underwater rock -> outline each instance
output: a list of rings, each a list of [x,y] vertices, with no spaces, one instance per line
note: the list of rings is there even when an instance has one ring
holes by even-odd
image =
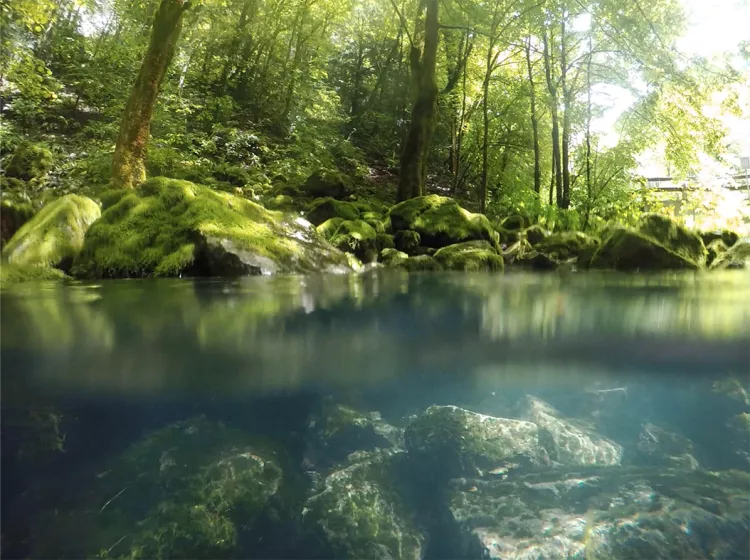
[[[520,404],[522,418],[538,425],[540,445],[545,448],[551,461],[563,465],[619,465],[621,461],[623,452],[622,446],[598,434],[587,427],[577,425],[572,421],[560,417],[560,413],[553,407],[540,399],[527,395]]]
[[[307,178],[305,182],[299,187],[299,191],[312,198],[327,197],[338,199],[344,198],[352,193],[353,189],[351,182],[347,177],[338,172],[329,170],[317,170]]]
[[[504,262],[503,258],[492,246],[488,241],[469,241],[448,246],[440,249],[435,253],[434,257],[445,269],[470,272],[481,271],[495,272],[504,270]]]
[[[722,269],[742,269],[750,266],[750,239],[741,239],[725,252],[717,256],[711,264],[711,270]]]
[[[538,427],[531,422],[486,416],[454,406],[431,406],[423,413],[411,421],[404,434],[406,447],[410,461],[416,462],[424,477],[431,477],[439,482],[462,476],[483,476],[486,471],[489,475],[500,474],[517,468],[546,462],[546,457],[539,443]]]
[[[664,429],[651,423],[643,423],[636,445],[637,459],[640,464],[656,466],[660,465],[675,468],[684,468],[695,471],[699,466],[698,462],[694,457],[694,444],[684,436]]]
[[[317,542],[323,557],[368,559],[417,560],[422,559],[426,538],[424,532],[420,529],[410,509],[405,503],[394,482],[398,478],[393,472],[404,452],[383,451],[374,453],[355,453],[348,464],[331,473],[314,488],[302,509],[303,525],[313,542]]]
[[[84,244],[84,237],[88,229],[101,215],[100,207],[92,199],[70,193],[46,205],[32,218],[23,225],[8,242],[3,249],[3,258],[12,264],[54,267],[64,271],[69,271],[74,259]]]
[[[393,232],[408,230],[419,232],[421,245],[428,247],[438,248],[466,241],[477,240],[485,240],[497,246],[498,240],[498,235],[493,229],[488,219],[484,215],[471,213],[463,208],[453,199],[437,195],[428,195],[407,200],[392,207],[389,214]]]
[[[333,218],[340,218],[343,220],[357,220],[360,216],[360,212],[356,206],[352,203],[338,200],[328,197],[329,198],[316,199],[310,204],[308,212],[304,216],[306,220],[317,226]]]
[[[305,460],[317,469],[325,469],[345,461],[350,454],[359,451],[372,451],[377,449],[396,448],[403,448],[403,430],[384,422],[378,412],[363,413],[341,404],[324,403],[320,411],[309,418],[307,423]]]
[[[660,244],[652,238],[645,235],[641,232],[626,227],[616,226],[608,231],[604,237],[601,245],[594,254],[590,263],[592,268],[603,268],[628,271],[633,270],[697,269],[702,267],[702,262],[696,262],[686,257],[684,252],[679,254]]]
[[[744,558],[747,554],[750,535],[750,474],[733,471],[721,473],[634,467],[613,469],[602,468],[573,471],[523,474],[512,479],[487,481],[459,480],[452,484],[449,506],[453,525],[449,530],[456,532],[456,550],[451,551],[451,556],[511,560],[547,559],[562,560],[605,558],[615,560],[697,558]]]
[[[188,182],[158,177],[148,180],[137,188],[120,194],[110,204],[99,219],[87,232],[83,247],[75,262],[74,274],[88,277],[127,277],[191,275],[202,276],[233,276],[282,273],[351,272],[346,255],[321,238],[312,225],[297,215],[270,211],[246,199]]]

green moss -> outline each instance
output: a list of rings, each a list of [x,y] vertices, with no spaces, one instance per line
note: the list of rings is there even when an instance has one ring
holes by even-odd
[[[334,235],[338,229],[341,224],[345,221],[344,218],[339,217],[335,217],[329,219],[317,226],[316,231],[325,239],[330,240]]]
[[[401,231],[397,231],[394,237],[394,241],[396,248],[408,254],[415,254],[421,242],[421,237],[418,232],[411,230],[403,230]]]
[[[534,246],[543,241],[551,234],[541,226],[537,224],[535,224],[524,230],[524,236],[531,246]]]
[[[63,272],[57,269],[46,266],[28,265],[24,265],[8,263],[0,263],[0,285],[4,285],[34,281],[49,281],[60,280],[68,278]]]
[[[368,224],[361,220],[342,221],[335,233],[330,240],[333,245],[343,251],[355,253],[354,254],[364,262],[370,262],[375,260],[378,251],[376,245],[377,235],[374,229]]]
[[[568,232],[553,233],[540,241],[534,246],[536,250],[558,261],[563,261],[577,257],[581,254],[599,245],[599,240],[584,233],[568,231]]]
[[[47,205],[21,227],[3,249],[3,258],[14,264],[48,266],[68,270],[73,259],[82,247],[85,234],[90,225],[98,219],[101,213],[99,206],[92,200],[82,196],[69,194]]]
[[[330,197],[340,199],[351,193],[353,189],[349,178],[342,174],[336,171],[320,169],[314,172],[300,187],[300,191],[311,197]]]
[[[718,256],[711,264],[711,269],[746,268],[750,265],[750,241],[744,239],[737,242],[728,250]]]
[[[333,248],[319,245],[314,239],[300,240],[299,229],[281,213],[270,211],[248,200],[185,181],[162,178],[153,178],[128,193],[103,213],[101,218],[87,233],[83,249],[74,266],[76,275],[99,277],[176,276],[191,269],[199,252],[199,244],[215,239],[237,251],[251,256],[266,268],[280,272],[310,272],[318,270],[320,251],[326,251],[324,258],[346,265],[343,255],[333,253]]]
[[[399,251],[394,248],[384,248],[380,254],[380,262],[387,266],[397,266],[406,261],[409,257],[406,253]]]
[[[411,257],[398,265],[410,272],[441,271],[442,267],[438,261],[433,257],[426,255],[421,255],[417,256]]]
[[[489,272],[501,271],[505,268],[503,258],[487,241],[471,241],[452,245],[441,249],[435,253],[434,257],[445,269],[463,271],[491,271]]]
[[[376,212],[363,212],[361,215],[361,219],[365,221],[374,228],[378,234],[382,234],[386,232],[386,227],[383,216]]]
[[[394,237],[391,235],[383,233],[378,233],[376,239],[376,244],[377,248],[381,251],[387,248],[395,248],[395,244]]]
[[[531,226],[531,219],[526,216],[518,215],[511,215],[503,220],[500,227],[506,230],[511,231],[515,231],[527,229]]]
[[[275,210],[288,211],[293,210],[296,206],[293,198],[287,195],[280,194],[275,196],[269,200],[265,202],[265,207],[271,210]]]
[[[652,239],[633,229],[618,226],[609,230],[600,246],[592,257],[591,266],[595,268],[604,268],[620,270],[657,270],[680,269],[698,269],[700,265],[667,249]]]
[[[4,199],[0,205],[0,247],[6,243],[34,214],[34,208],[28,203],[15,203]]]
[[[355,220],[360,217],[360,213],[354,204],[347,202],[339,201],[329,197],[315,200],[310,204],[309,209],[305,216],[306,219],[315,225],[319,225],[332,218],[341,218],[344,220]]]
[[[393,231],[412,230],[418,232],[421,237],[421,245],[437,248],[465,241],[484,239],[496,245],[498,241],[498,236],[491,226],[485,215],[472,213],[460,207],[456,201],[450,198],[436,195],[430,195],[411,199],[398,204],[391,208],[389,213]]]
[[[26,142],[18,145],[16,149],[5,167],[5,174],[9,177],[29,181],[42,178],[51,169],[53,162],[53,156],[49,148],[41,144]]]
[[[660,214],[648,213],[641,218],[638,228],[642,234],[649,237],[673,253],[700,266],[705,264],[707,253],[702,240],[698,234],[689,231],[669,218]]]

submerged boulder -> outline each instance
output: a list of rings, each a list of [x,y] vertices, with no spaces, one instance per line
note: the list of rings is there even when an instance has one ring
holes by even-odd
[[[393,471],[403,456],[402,452],[384,451],[369,453],[355,453],[348,464],[332,472],[315,487],[303,506],[303,525],[323,557],[336,558],[386,558],[394,560],[420,560],[423,556],[426,538],[400,494],[395,481],[397,477]]]
[[[462,271],[487,271],[491,272],[502,271],[504,268],[504,261],[502,256],[493,248],[491,244],[485,241],[471,241],[462,243],[451,245],[438,250],[433,257],[446,269]]]
[[[329,197],[315,200],[309,205],[309,211],[305,214],[305,218],[313,224],[317,226],[332,218],[340,218],[344,220],[357,220],[360,216],[360,212],[354,204],[348,202],[335,200]]]
[[[13,264],[21,265],[48,266],[68,271],[74,259],[84,245],[84,237],[88,229],[102,215],[99,206],[91,199],[73,194],[69,194],[48,204],[21,227],[3,249],[3,258]]]
[[[485,472],[500,473],[517,467],[547,462],[539,442],[538,428],[533,422],[492,417],[472,412],[455,406],[432,406],[409,423],[405,432],[405,444],[411,461],[415,461],[422,475],[440,482],[460,476],[482,476]]]
[[[647,422],[642,425],[636,445],[637,460],[640,464],[678,468],[697,469],[699,465],[694,456],[695,449],[693,443],[684,436]]]
[[[711,269],[736,269],[747,268],[750,264],[750,239],[741,239],[726,251],[716,256],[711,265]]]
[[[561,417],[560,413],[553,407],[547,403],[535,397],[526,396],[521,403],[521,417],[536,424],[539,430],[539,440],[553,462],[563,465],[620,465],[623,453],[622,446],[604,437],[585,426],[579,425],[575,422]]]
[[[124,277],[198,275],[231,276],[283,273],[307,273],[321,271],[346,272],[351,270],[346,255],[321,238],[310,223],[296,215],[273,212],[245,199],[188,182],[164,178],[153,178],[135,189],[120,194],[103,213],[95,225],[88,230],[82,250],[75,262],[75,274],[92,277]]]
[[[338,172],[329,170],[317,170],[307,178],[305,182],[299,188],[300,192],[310,197],[331,197],[337,199],[341,199],[352,193],[353,189],[350,180],[345,176]]]
[[[449,498],[451,527],[444,531],[457,533],[455,550],[446,551],[448,556],[512,560],[544,559],[577,560],[588,558],[607,558],[612,560],[694,558],[746,558],[750,536],[750,474],[733,471],[720,473],[649,468],[623,468],[616,469],[588,469],[580,471],[529,473],[508,480],[476,481],[458,480],[452,486]]]
[[[688,230],[668,217],[654,213],[648,213],[641,218],[638,227],[639,231],[670,251],[686,260],[694,263],[699,266],[704,266],[706,258],[706,249],[699,235]]]
[[[423,246],[438,248],[465,241],[478,240],[484,240],[496,245],[498,241],[498,236],[485,215],[472,213],[464,209],[453,199],[437,195],[428,195],[407,200],[392,207],[390,211],[390,217],[392,228],[394,232],[409,230],[417,232],[420,236],[420,241]]]
[[[615,226],[609,230],[604,237],[601,245],[594,254],[590,264],[592,268],[603,268],[619,270],[657,270],[680,269],[701,269],[702,263],[694,261],[681,254],[676,253],[639,231],[621,226]]]

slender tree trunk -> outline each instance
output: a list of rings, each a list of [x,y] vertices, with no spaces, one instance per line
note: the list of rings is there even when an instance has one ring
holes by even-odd
[[[456,152],[455,156],[456,162],[456,166],[452,189],[452,194],[455,194],[458,188],[460,177],[461,158],[462,146],[466,113],[466,102],[467,98],[466,91],[468,58],[472,49],[469,36],[467,31],[467,48],[464,57],[464,62],[462,70],[462,97],[460,117],[458,125],[456,144]]]
[[[587,103],[586,126],[586,181],[587,197],[586,212],[583,224],[583,228],[585,231],[588,227],[593,200],[591,169],[591,125],[592,111],[591,88],[592,43],[591,35],[589,31],[589,54],[587,64]]]
[[[429,147],[437,113],[438,90],[436,78],[436,62],[439,37],[438,0],[425,0],[426,7],[424,47],[421,53],[416,45],[412,45],[412,72],[417,72],[415,83],[417,87],[416,100],[413,108],[410,127],[402,149],[398,193],[398,200],[401,201],[423,195]]]
[[[546,31],[543,36],[544,50],[544,62],[546,79],[550,97],[550,107],[552,123],[552,144],[553,166],[553,184],[555,188],[556,196],[556,200],[558,207],[562,207],[562,172],[560,158],[560,137],[558,111],[558,101],[557,88],[554,82],[551,71],[552,67],[549,43]]]
[[[562,152],[561,156],[562,176],[562,190],[560,198],[560,207],[564,209],[569,208],[570,202],[570,166],[569,157],[570,127],[570,116],[571,94],[567,85],[567,70],[566,33],[565,20],[567,13],[563,12],[561,19],[561,55],[560,59],[561,69],[561,85],[563,96],[563,101]]]
[[[531,36],[529,36],[525,46],[527,67],[530,90],[530,100],[534,161],[534,189],[535,193],[539,194],[541,190],[541,180],[540,153],[538,133],[538,118],[536,108],[535,86],[533,76],[531,60]]]
[[[488,49],[488,66],[486,75],[483,84],[483,98],[482,102],[483,118],[482,162],[482,167],[480,189],[479,207],[480,213],[484,213],[486,208],[487,194],[488,168],[488,151],[489,121],[488,102],[491,55],[491,51]]]
[[[145,180],[146,176],[145,162],[152,115],[160,87],[175,51],[181,30],[184,12],[191,5],[185,0],[162,0],[154,19],[150,42],[137,78],[125,107],[113,159],[112,184],[118,188],[133,188]]]

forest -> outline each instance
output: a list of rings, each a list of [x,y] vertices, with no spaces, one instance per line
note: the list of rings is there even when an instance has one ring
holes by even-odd
[[[86,277],[217,275],[359,268],[370,261],[413,269],[501,269],[507,262],[551,269],[570,264],[622,269],[742,266],[749,251],[735,231],[690,231],[639,174],[639,156],[656,150],[675,178],[696,174],[702,156],[723,162],[731,155],[725,125],[704,107],[718,104],[723,113],[745,117],[750,42],[721,58],[687,57],[676,46],[688,22],[679,0],[203,0],[16,0],[2,5],[0,88],[3,279],[65,274]],[[633,100],[608,130],[597,125],[609,109],[605,93],[615,91]],[[288,218],[298,212],[316,228],[314,232]],[[688,191],[686,204],[706,205]],[[737,220],[723,227],[742,229]]]

